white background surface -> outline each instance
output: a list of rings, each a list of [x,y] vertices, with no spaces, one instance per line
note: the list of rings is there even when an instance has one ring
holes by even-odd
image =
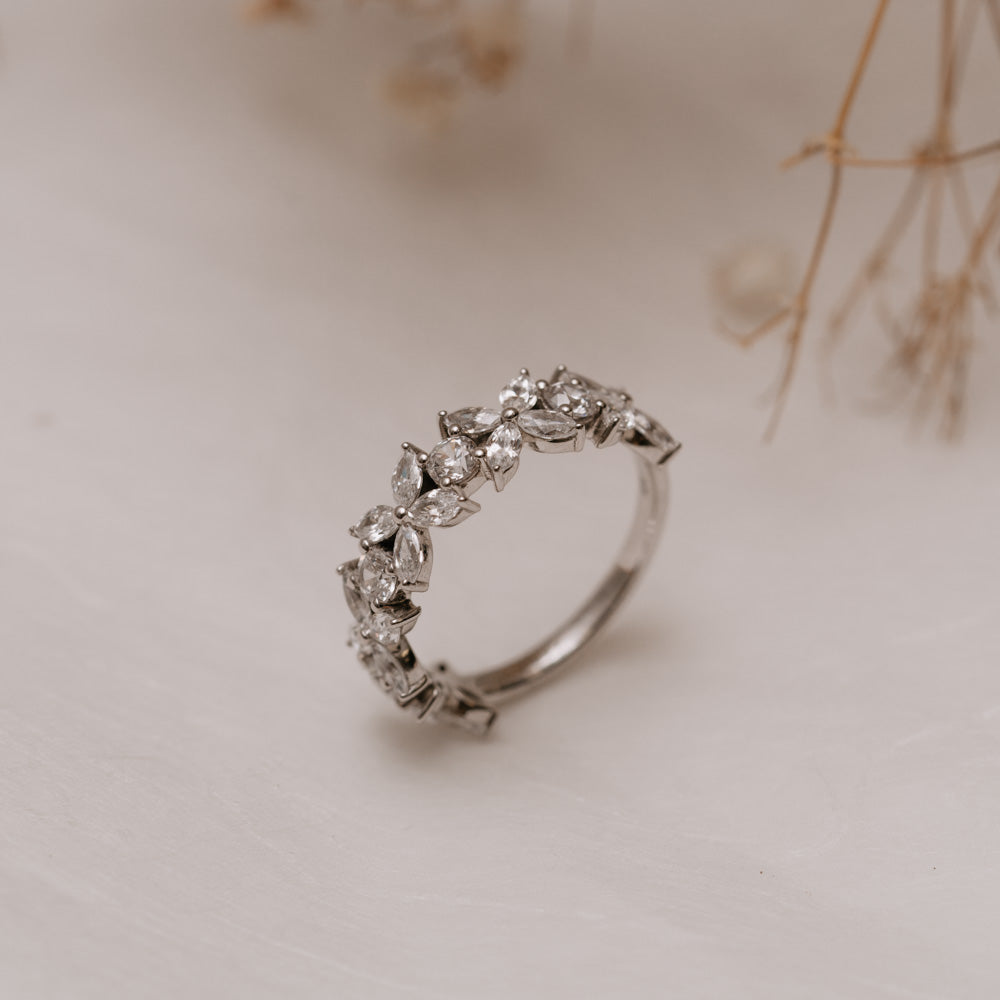
[[[909,434],[902,418],[858,412],[883,345],[860,337],[837,365],[840,406],[822,403],[814,360],[807,360],[777,444],[762,447],[759,394],[774,372],[774,349],[747,356],[716,337],[704,287],[711,256],[744,237],[808,240],[823,187],[819,166],[779,178],[773,163],[829,120],[869,4],[601,4],[590,63],[565,57],[563,4],[533,14],[528,65],[503,97],[473,105],[453,134],[429,140],[385,111],[372,91],[416,31],[376,12],[330,11],[305,26],[251,30],[224,3],[10,0],[1,7],[0,188],[3,323],[0,344],[0,995],[13,998],[98,997],[995,997],[1000,989],[1000,649],[996,349],[987,336],[977,358],[968,433],[956,448]],[[490,740],[479,743],[398,717],[342,647],[346,617],[333,567],[352,552],[344,527],[386,494],[399,439],[432,443],[436,410],[487,400],[522,363],[541,373],[561,361],[626,385],[680,437],[670,529],[646,586],[576,672],[503,713]],[[531,639],[547,618],[538,595],[564,603],[593,571],[589,535],[606,551],[628,504],[611,453],[532,463],[505,495],[437,547],[437,572],[415,644],[463,665]],[[904,149],[925,124],[933,7],[903,6],[891,17],[856,136],[873,153]],[[852,181],[826,274],[834,291],[895,181]],[[978,68],[968,78],[974,111],[993,130],[996,75]],[[486,637],[514,612],[521,624],[494,644]]]

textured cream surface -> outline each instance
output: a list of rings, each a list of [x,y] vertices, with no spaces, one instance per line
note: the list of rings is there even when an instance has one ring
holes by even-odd
[[[956,448],[910,434],[902,418],[862,413],[882,344],[859,337],[835,364],[839,405],[823,402],[815,357],[808,355],[777,443],[762,447],[760,394],[776,370],[774,346],[747,356],[716,336],[706,293],[713,256],[748,238],[806,245],[823,192],[819,163],[782,178],[773,164],[828,121],[871,4],[599,4],[591,59],[576,63],[563,49],[566,4],[536,5],[525,70],[499,99],[473,103],[455,132],[431,141],[383,109],[375,85],[418,31],[376,12],[318,14],[311,24],[250,29],[229,3],[9,0],[0,11],[0,270],[0,994],[10,998],[415,997],[995,998],[1000,990],[1000,564],[999,353],[987,340],[976,362],[968,433]],[[521,364],[541,375],[558,361],[626,386],[681,439],[669,532],[645,586],[576,672],[504,712],[486,743],[399,718],[343,647],[347,619],[333,567],[354,551],[345,529],[371,504],[385,502],[400,440],[433,445],[436,410],[489,402]],[[548,601],[567,608],[612,549],[614,527],[628,507],[627,463],[610,454],[525,457],[517,480],[464,526],[437,536],[435,581],[413,644],[464,665],[515,649],[545,626]],[[870,152],[898,152],[923,128],[932,8],[892,14],[856,134]],[[884,177],[851,178],[822,293],[841,284],[895,183]],[[994,128],[998,73],[973,70],[971,118]]]

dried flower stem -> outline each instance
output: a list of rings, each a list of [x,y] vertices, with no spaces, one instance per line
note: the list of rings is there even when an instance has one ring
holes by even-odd
[[[739,340],[748,345],[785,325],[786,353],[766,438],[774,436],[797,363],[815,281],[831,228],[845,167],[905,169],[911,172],[896,209],[831,318],[828,346],[836,342],[861,299],[871,292],[876,317],[896,345],[892,366],[917,388],[916,413],[927,413],[936,397],[944,402],[942,429],[952,435],[958,428],[962,412],[975,301],[989,308],[997,304],[988,270],[987,251],[1000,232],[1000,187],[991,197],[977,223],[963,172],[965,164],[1000,152],[1000,139],[958,151],[954,146],[952,122],[979,7],[985,7],[1000,49],[1000,0],[967,0],[960,19],[958,0],[942,0],[935,113],[929,138],[912,156],[895,158],[863,157],[847,149],[845,128],[889,1],[882,0],[877,5],[832,129],[824,137],[811,141],[782,165],[788,167],[822,152],[831,166],[827,195],[805,276],[794,300]],[[896,315],[883,290],[889,263],[924,202],[921,248],[921,285],[911,305]],[[949,202],[968,244],[957,271],[944,276],[940,269],[942,218]]]
[[[944,154],[933,154],[929,152],[916,158],[912,156],[896,158],[871,158],[848,155],[839,157],[841,165],[849,167],[898,169],[912,167],[918,163],[924,166],[946,166],[961,163],[1000,152],[1000,139],[970,149]]]
[[[814,284],[828,239],[840,193],[844,165],[841,159],[847,122],[889,4],[889,0],[879,0],[831,130],[819,140],[807,143],[800,152],[783,163],[783,168],[789,168],[821,152],[827,155],[830,171],[826,200],[803,280],[793,301],[739,340],[747,347],[787,322],[785,359],[776,390],[776,399],[765,434],[766,439],[771,439],[778,426],[797,364]]]

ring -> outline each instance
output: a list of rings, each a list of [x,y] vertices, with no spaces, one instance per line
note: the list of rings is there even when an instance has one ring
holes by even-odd
[[[468,407],[438,414],[441,439],[429,452],[406,442],[391,478],[392,503],[374,506],[349,531],[360,544],[361,556],[338,567],[348,607],[354,618],[348,642],[373,679],[402,707],[419,717],[450,722],[478,735],[485,734],[497,716],[496,703],[546,680],[599,632],[626,597],[651,558],[665,518],[667,499],[666,462],[681,445],[656,421],[634,405],[629,393],[609,388],[559,366],[550,380],[535,380],[525,368],[499,392],[499,408]],[[482,509],[470,496],[489,481],[500,493],[517,472],[523,447],[542,454],[581,451],[588,437],[600,449],[621,443],[631,449],[637,458],[639,489],[636,513],[617,559],[583,606],[549,636],[516,659],[473,675],[460,675],[444,664],[424,668],[408,640],[421,612],[411,595],[428,590],[432,566],[431,529],[455,527]]]

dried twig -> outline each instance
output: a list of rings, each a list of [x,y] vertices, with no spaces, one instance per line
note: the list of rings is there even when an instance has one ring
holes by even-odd
[[[791,302],[739,340],[748,346],[787,323],[785,335],[786,346],[785,359],[776,390],[776,399],[766,433],[767,439],[772,437],[778,425],[796,367],[815,281],[828,239],[841,188],[845,129],[890,0],[878,0],[877,8],[870,24],[832,128],[822,138],[807,143],[800,152],[785,162],[782,167],[788,168],[820,153],[825,153],[830,166],[829,182],[823,210],[804,277],[798,291]]]
[[[917,415],[927,414],[939,399],[942,404],[942,430],[952,435],[960,426],[976,302],[992,309],[997,302],[988,268],[987,251],[1000,237],[1000,188],[991,198],[977,222],[963,171],[967,164],[1000,152],[1000,139],[960,150],[954,144],[953,120],[976,17],[981,7],[985,7],[1000,48],[1000,0],[967,0],[958,19],[958,0],[942,0],[935,115],[929,137],[910,157],[863,157],[847,149],[845,126],[889,0],[879,0],[831,132],[808,143],[783,165],[788,167],[823,152],[831,168],[825,205],[805,276],[794,300],[739,340],[748,345],[785,325],[786,355],[766,436],[774,435],[795,371],[815,281],[838,201],[844,167],[906,169],[910,175],[897,206],[830,320],[828,347],[837,342],[863,298],[871,297],[876,318],[895,346],[890,370],[903,377],[903,392],[915,385]],[[924,211],[920,240],[921,255],[920,284],[910,303],[898,312],[892,308],[884,289],[891,261],[906,235],[913,229],[922,203]],[[956,270],[949,275],[941,270],[941,236],[945,209],[950,203],[968,247]]]

